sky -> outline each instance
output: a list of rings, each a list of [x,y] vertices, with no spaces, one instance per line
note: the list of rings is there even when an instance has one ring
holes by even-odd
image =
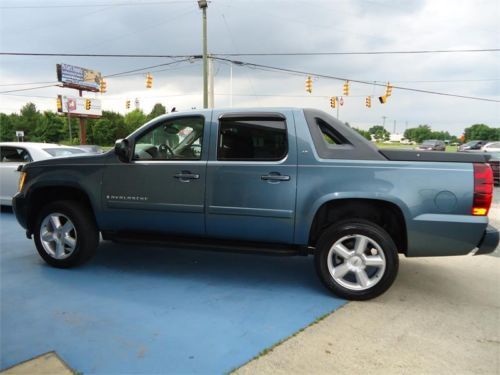
[[[403,51],[474,49],[500,49],[500,1],[430,0],[324,0],[211,0],[208,6],[208,51],[213,54]],[[285,106],[317,108],[337,115],[337,111],[330,108],[330,96],[342,96],[343,81],[323,77],[332,76],[382,84],[389,82],[397,86],[468,96],[500,100],[500,51],[459,53],[271,56],[232,56],[223,58],[304,72],[292,74],[216,60],[213,65],[216,107],[256,107]],[[202,31],[201,12],[195,0],[0,0],[0,52],[103,54],[201,55],[202,51]],[[161,64],[174,63],[133,74],[107,78],[106,94],[84,94],[102,100],[103,109],[126,113],[125,101],[139,99],[141,109],[148,113],[156,102],[182,110],[202,107],[202,64],[198,58],[179,62],[169,58],[57,57],[1,55],[0,60],[0,113],[18,112],[26,102],[31,101],[41,110],[56,110],[56,95],[76,95],[78,91],[58,87],[12,92],[5,92],[56,83],[56,63],[66,63],[100,71],[104,76]],[[339,110],[339,119],[362,129],[385,122],[387,130],[403,133],[405,128],[427,123],[435,130],[449,131],[452,135],[460,135],[465,127],[479,122],[500,128],[500,103],[421,93],[395,89],[386,104],[380,104],[376,98],[384,94],[384,87],[350,82],[350,93]],[[314,78],[312,94],[305,91],[306,72]],[[145,87],[146,74],[149,70],[154,78],[152,90]],[[371,109],[365,107],[365,96],[373,96]]]

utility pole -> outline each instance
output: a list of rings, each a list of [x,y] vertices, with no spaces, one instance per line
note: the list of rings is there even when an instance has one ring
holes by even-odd
[[[67,108],[68,116],[68,124],[69,130],[70,146],[72,143],[72,134],[71,123],[70,110],[69,101],[70,100],[66,99]]]
[[[385,130],[385,121],[387,117],[386,116],[382,116],[383,122],[383,127]]]
[[[232,109],[233,105],[233,64],[234,63],[230,62],[230,106]]]
[[[396,120],[394,120],[393,134],[396,134]]]
[[[214,76],[213,71],[214,67],[213,65],[214,61],[213,59],[209,57],[208,60],[208,108],[213,108],[214,106]]]
[[[202,9],[203,29],[203,107],[208,109],[208,59],[207,36],[207,21],[206,12],[208,5],[207,0],[198,0],[198,4],[200,9]]]

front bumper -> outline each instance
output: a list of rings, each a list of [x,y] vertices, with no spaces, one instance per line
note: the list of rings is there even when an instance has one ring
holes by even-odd
[[[497,247],[499,243],[499,230],[490,225],[488,225],[486,229],[482,238],[477,247],[479,249],[475,253],[475,255],[479,255],[488,254],[494,251]]]
[[[27,201],[25,197],[22,193],[19,192],[13,197],[12,202],[12,208],[17,220],[19,223],[23,228],[28,229],[27,214]]]

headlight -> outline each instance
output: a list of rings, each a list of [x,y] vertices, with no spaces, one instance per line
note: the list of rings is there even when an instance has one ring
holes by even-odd
[[[23,188],[25,180],[27,173],[25,172],[20,172],[20,176],[18,186],[18,192],[21,192]]]

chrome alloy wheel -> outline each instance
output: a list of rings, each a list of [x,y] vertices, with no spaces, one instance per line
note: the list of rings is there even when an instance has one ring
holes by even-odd
[[[51,213],[45,217],[40,226],[40,241],[46,253],[56,259],[64,259],[70,256],[75,250],[77,242],[77,233],[74,225],[68,217],[60,213]]]
[[[366,236],[356,234],[343,237],[335,242],[329,251],[327,261],[329,273],[336,282],[342,286],[350,290],[359,291],[369,289],[378,283],[384,274],[386,266],[386,259],[383,251],[379,244],[372,239]]]

